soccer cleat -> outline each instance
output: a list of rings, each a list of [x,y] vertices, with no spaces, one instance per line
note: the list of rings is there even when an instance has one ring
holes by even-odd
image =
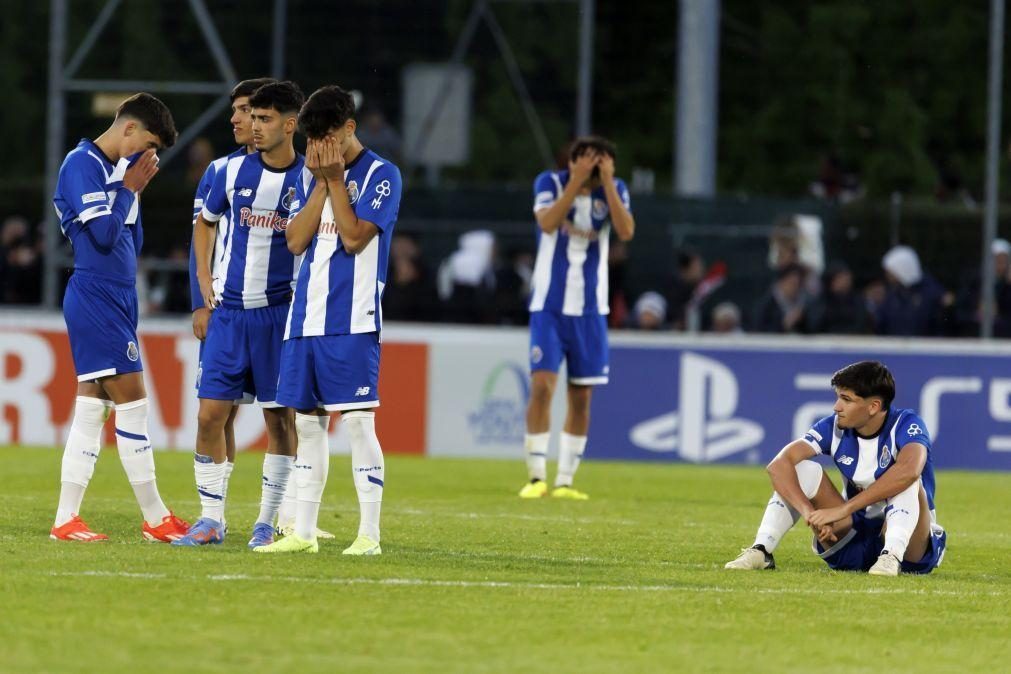
[[[249,548],[253,549],[264,546],[269,545],[274,542],[274,528],[268,523],[262,522],[255,524],[252,536],[248,544]]]
[[[318,543],[316,539],[310,541],[302,539],[295,532],[268,545],[252,548],[255,553],[317,553],[319,549]]]
[[[142,527],[142,534],[145,539],[152,542],[161,542],[170,543],[179,539],[186,535],[190,525],[185,521],[176,517],[171,511],[162,521],[158,526],[153,527],[144,521]]]
[[[108,540],[108,536],[91,531],[87,524],[77,515],[73,515],[69,521],[58,527],[51,527],[50,538],[54,540],[61,540],[85,542],[96,542]]]
[[[898,557],[883,549],[874,565],[868,571],[868,575],[885,576],[896,576],[900,574],[901,561]]]
[[[380,555],[382,552],[379,542],[375,541],[368,537],[360,534],[349,547],[343,550],[342,554],[346,555],[361,556]]]
[[[173,546],[195,547],[204,545],[221,544],[224,539],[224,529],[222,525],[213,519],[202,517],[189,528],[185,535],[178,539],[171,542]]]
[[[734,560],[725,564],[724,568],[732,570],[762,570],[767,569],[771,570],[776,568],[774,558],[772,554],[767,552],[762,545],[757,545],[749,548],[742,549],[741,554]]]
[[[280,537],[287,537],[294,533],[295,529],[294,522],[283,525],[279,525],[276,531],[276,535]],[[317,539],[333,539],[336,537],[332,533],[316,528],[314,533]]]
[[[575,489],[570,486],[558,486],[551,493],[552,498],[556,498],[572,500],[588,500],[589,498],[588,494]]]
[[[536,480],[529,482],[520,490],[519,494],[520,498],[529,499],[535,499],[547,496],[548,494],[548,488],[546,482],[539,480]]]

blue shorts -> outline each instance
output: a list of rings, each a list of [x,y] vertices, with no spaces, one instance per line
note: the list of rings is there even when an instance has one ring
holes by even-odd
[[[113,375],[143,371],[136,328],[138,323],[138,303],[135,285],[124,283],[76,270],[70,279],[63,302],[63,311],[78,381],[90,381]]]
[[[558,373],[563,358],[566,362],[568,383],[582,385],[608,384],[609,365],[606,315],[568,316],[545,310],[530,313],[530,371],[544,370]]]
[[[212,312],[203,346],[200,367],[198,371],[198,397],[219,400],[241,400],[246,392],[251,393],[262,407],[279,407],[276,397],[281,350],[288,312],[288,305],[276,305],[261,308],[244,310],[219,307]]]
[[[827,552],[814,537],[813,549],[833,570],[858,571],[867,571],[873,566],[884,547],[884,541],[881,533],[883,519],[869,519],[854,516],[854,528]],[[930,536],[927,550],[922,558],[917,562],[901,561],[901,572],[909,574],[928,574],[941,563],[946,547],[946,531],[937,527]]]
[[[378,386],[380,348],[378,332],[291,338],[284,342],[281,359],[281,371],[277,399],[282,405],[299,410],[323,408],[329,411],[346,411],[379,407]]]
[[[198,358],[198,369],[196,379],[193,387],[199,392],[199,389],[202,377],[205,340],[199,341]],[[247,381],[247,387],[242,396],[234,401],[235,404],[251,404],[256,401],[252,390],[253,386],[251,381]]]

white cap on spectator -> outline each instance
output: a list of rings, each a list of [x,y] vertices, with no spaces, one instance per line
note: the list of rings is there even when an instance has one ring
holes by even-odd
[[[882,267],[893,276],[905,287],[909,287],[919,282],[923,276],[921,265],[917,253],[909,246],[900,245],[894,247],[885,254],[882,261]]]
[[[491,268],[495,239],[492,232],[485,230],[476,230],[462,234],[459,239],[459,250],[453,253],[450,259],[450,267],[453,282],[470,286],[479,286]]]
[[[1004,239],[996,239],[992,242],[991,251],[993,255],[1003,254],[1007,255],[1011,255],[1011,243]]]
[[[637,317],[644,313],[650,313],[658,317],[661,322],[666,321],[667,311],[667,303],[663,296],[657,292],[653,291],[649,291],[642,294],[635,303],[634,310]]]

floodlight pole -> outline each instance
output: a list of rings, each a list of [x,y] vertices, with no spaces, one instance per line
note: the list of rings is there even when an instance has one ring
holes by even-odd
[[[57,304],[60,262],[58,258],[61,235],[58,222],[53,211],[52,197],[54,193],[59,169],[64,130],[65,102],[63,95],[63,64],[65,53],[67,21],[67,0],[50,0],[50,27],[48,85],[48,107],[46,127],[46,159],[42,214],[44,219],[45,254],[43,258],[43,305],[54,309]]]
[[[580,20],[579,45],[578,80],[575,129],[577,137],[590,134],[592,130],[592,83],[593,61],[593,40],[595,20],[595,0],[580,0],[579,8]]]
[[[680,0],[676,100],[673,191],[677,196],[711,197],[715,194],[716,170],[717,102],[719,43],[720,0]]]
[[[984,222],[982,242],[982,270],[981,274],[982,310],[980,335],[984,339],[992,339],[995,308],[994,261],[992,251],[992,244],[997,235],[999,156],[1001,109],[1002,70],[1005,10],[1004,0],[991,0],[988,103],[988,114]]]

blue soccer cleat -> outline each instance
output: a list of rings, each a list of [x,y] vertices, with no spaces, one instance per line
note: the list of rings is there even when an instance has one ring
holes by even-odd
[[[192,547],[215,544],[221,544],[225,536],[224,528],[222,524],[209,518],[201,518],[193,524],[183,537],[170,543],[174,546],[187,546]]]
[[[249,549],[254,549],[263,546],[269,545],[274,542],[275,530],[271,524],[262,522],[255,524],[252,536],[248,544]]]

